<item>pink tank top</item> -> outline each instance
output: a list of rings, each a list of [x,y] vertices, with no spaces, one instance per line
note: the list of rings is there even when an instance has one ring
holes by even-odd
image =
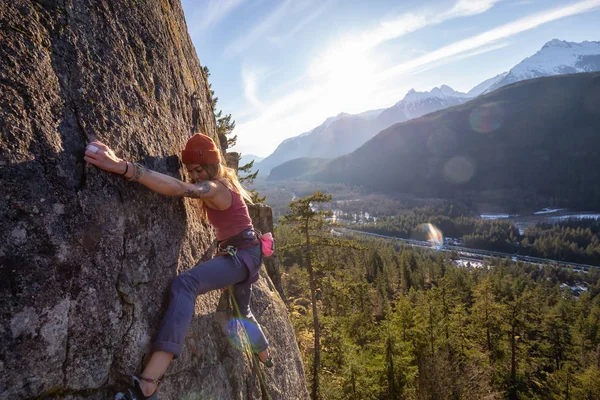
[[[209,221],[215,228],[217,232],[217,239],[221,241],[234,236],[242,232],[247,229],[253,228],[252,222],[249,216],[248,209],[241,195],[233,190],[229,189],[232,195],[232,202],[229,208],[222,210],[213,209],[207,206],[207,214]]]

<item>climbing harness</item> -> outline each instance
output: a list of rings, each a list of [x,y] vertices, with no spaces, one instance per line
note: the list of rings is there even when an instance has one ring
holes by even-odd
[[[227,246],[224,248],[221,247],[221,245],[219,245],[217,251],[217,255],[228,255],[233,257],[237,256],[237,251],[239,249],[231,245]]]
[[[233,257],[237,256],[237,250],[261,244],[261,252],[264,257],[269,257],[275,252],[275,240],[270,232],[263,234],[259,231],[254,229],[243,232],[231,238],[226,239],[218,244],[217,253],[218,256],[227,254]]]

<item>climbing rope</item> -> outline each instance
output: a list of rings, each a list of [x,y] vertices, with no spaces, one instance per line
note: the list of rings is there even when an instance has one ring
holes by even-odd
[[[247,343],[244,347],[247,352],[252,356],[253,364],[258,372],[259,380],[264,394],[266,394],[268,400],[272,400],[270,395],[260,368],[257,367],[260,362],[258,359],[258,355],[252,349],[252,343],[250,340],[248,333],[244,324],[242,323],[243,332]],[[234,305],[235,311],[240,320],[242,319],[242,315],[239,309],[239,307],[232,292],[232,287],[228,286],[229,297]]]

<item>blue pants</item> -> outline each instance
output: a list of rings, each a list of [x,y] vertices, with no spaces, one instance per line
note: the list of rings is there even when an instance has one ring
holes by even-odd
[[[250,310],[250,301],[252,290],[251,283],[243,283],[247,280],[249,273],[248,269],[256,268],[245,263],[256,262],[258,266],[262,261],[260,245],[247,248],[240,249],[237,256],[219,256],[209,261],[197,265],[192,269],[182,273],[175,277],[172,283],[168,309],[163,318],[160,328],[154,341],[151,346],[151,352],[162,351],[172,353],[176,357],[180,355],[186,334],[189,328],[194,311],[197,296],[210,291],[232,286],[232,293],[242,318],[249,320],[257,328],[248,333],[252,348],[256,352],[260,352],[266,349],[269,344],[260,326]]]

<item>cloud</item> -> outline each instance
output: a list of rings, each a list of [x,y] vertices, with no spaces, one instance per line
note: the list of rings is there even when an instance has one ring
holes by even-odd
[[[258,99],[257,90],[261,77],[265,75],[266,71],[263,69],[258,68],[242,67],[242,77],[244,89],[244,95],[247,100],[253,107],[258,108],[262,108],[263,105],[261,101]]]
[[[227,46],[224,51],[224,54],[229,57],[236,55],[247,49],[276,24],[287,11],[292,4],[292,0],[285,0],[261,21],[261,22],[256,25],[248,32],[243,33],[239,38]]]
[[[452,9],[445,13],[445,17],[461,17],[475,15],[482,13],[488,10],[502,0],[459,0]]]
[[[451,63],[467,58],[486,53],[506,47],[512,44],[508,41],[504,41],[499,43],[495,43],[475,49],[475,50],[458,54],[437,60],[423,66],[418,69],[413,70],[403,75],[406,76],[413,75],[419,73]]]
[[[321,15],[333,1],[327,1],[319,7],[312,12],[307,15],[303,18],[287,33],[278,35],[274,35],[269,38],[269,42],[277,46],[283,46],[289,39],[302,30]]]
[[[193,21],[194,30],[203,30],[208,29],[216,25],[241,4],[244,0],[210,0],[208,4],[205,8],[202,8],[203,13],[201,18]]]
[[[239,123],[236,131],[238,135],[238,145],[248,152],[248,146],[252,146],[257,137],[271,133],[269,143],[285,138],[302,131],[303,127],[312,127],[320,121],[341,109],[350,112],[358,112],[370,107],[368,103],[376,82],[372,78],[378,76],[377,63],[371,52],[379,44],[395,39],[433,24],[438,24],[449,19],[477,14],[485,11],[501,0],[459,0],[448,11],[424,10],[419,13],[404,13],[396,18],[383,21],[372,29],[338,39],[316,57],[310,65],[305,75],[298,79],[302,83],[300,88],[264,106],[256,96],[257,77],[249,71],[243,72],[244,92],[252,109],[261,104],[262,113],[252,120]],[[288,11],[289,2],[285,2],[276,9],[248,33],[228,47],[226,53],[233,54],[240,52],[269,30],[281,16]],[[259,141],[263,147],[250,150],[264,155],[264,141]],[[243,115],[251,115],[247,110],[237,113]],[[289,126],[294,126],[295,132],[290,132]],[[303,26],[300,22],[298,30]]]
[[[475,15],[488,11],[492,7],[502,0],[458,0],[451,9],[445,12],[425,11],[417,14],[411,13],[406,13],[395,19],[381,22],[379,27],[363,34],[360,41],[362,47],[366,49],[374,47],[385,41],[392,40],[430,25],[435,25],[450,19]]]
[[[519,0],[511,4],[513,6],[523,6],[533,4],[537,2],[536,0]]]
[[[371,57],[370,51],[382,43],[399,38],[405,35],[432,25],[436,25],[451,19],[476,15],[487,11],[502,0],[458,0],[448,11],[430,10],[423,10],[417,13],[405,13],[393,19],[386,20],[370,30],[338,40],[322,53],[310,67],[309,72],[310,76],[323,75],[332,75],[339,76],[340,71],[345,70],[348,64],[346,61],[351,57],[362,60]]]
[[[397,38],[405,34],[448,19],[484,12],[498,2],[493,0],[480,2],[460,0],[449,10],[434,15],[429,12],[404,14],[397,18],[380,24],[375,28],[358,35],[346,38],[322,53],[311,65],[298,89],[265,105],[262,113],[255,118],[238,125],[238,145],[243,151],[261,155],[272,151],[279,141],[315,127],[326,118],[342,111],[354,113],[381,106],[384,92],[391,96],[393,87],[404,90],[401,86],[409,82],[398,80],[398,76],[407,76],[444,64],[507,46],[507,38],[558,19],[590,11],[600,6],[600,0],[587,0],[533,14],[490,30],[456,42],[384,70],[379,69],[374,54],[374,48],[381,43]],[[387,101],[397,101],[390,97]]]
[[[318,18],[325,10],[331,3],[331,1],[327,1],[308,15],[299,21],[286,36],[288,38],[292,36],[300,31],[314,20]]]
[[[547,23],[566,17],[582,13],[600,7],[600,0],[587,0],[531,15],[501,26],[464,40],[459,41],[407,62],[398,65],[383,72],[378,76],[377,81],[381,82],[398,77],[398,76],[409,72],[413,72],[417,69],[440,60],[458,55],[462,53],[471,51],[517,34],[540,26]]]

